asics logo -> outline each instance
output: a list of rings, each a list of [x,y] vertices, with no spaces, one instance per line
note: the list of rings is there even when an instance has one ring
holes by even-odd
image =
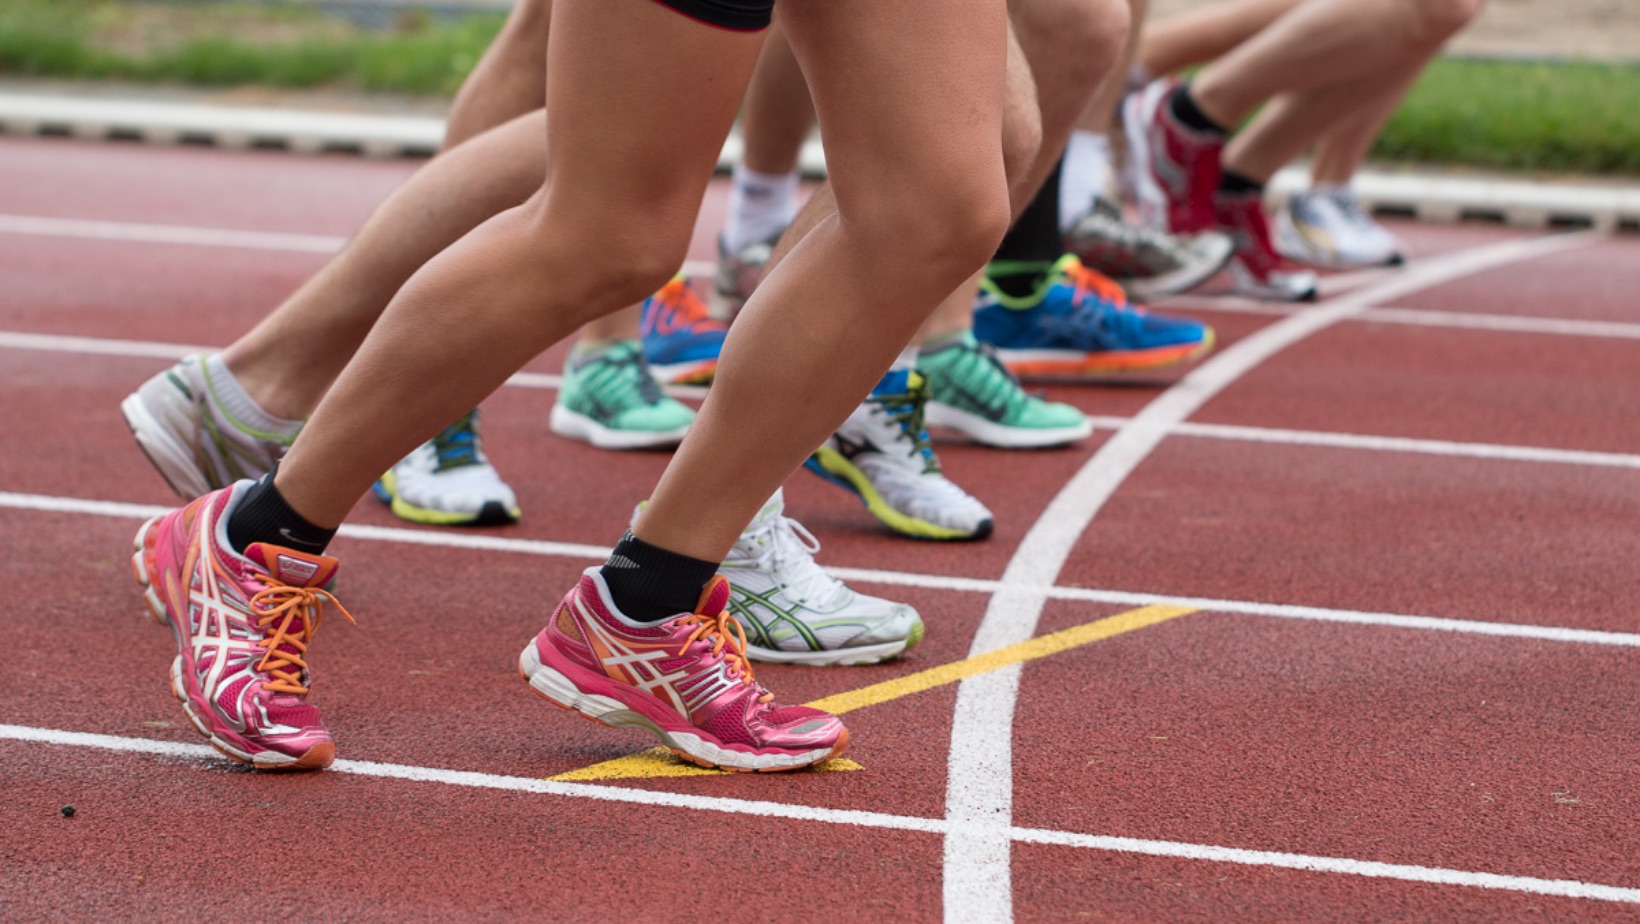
[[[276,558],[276,563],[279,573],[293,579],[297,583],[305,583],[317,573],[319,567],[317,563],[295,558],[287,555],[279,554]]]
[[[579,599],[574,602],[578,624],[595,644],[595,654],[605,669],[614,678],[667,701],[680,714],[688,715],[689,707],[676,685],[688,677],[687,671],[662,672],[657,663],[675,657],[674,653],[662,647],[641,651],[635,650],[612,633]]]

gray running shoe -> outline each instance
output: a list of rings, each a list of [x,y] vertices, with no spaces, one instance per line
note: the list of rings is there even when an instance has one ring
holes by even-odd
[[[750,243],[731,253],[726,247],[722,237],[717,238],[719,256],[715,280],[715,290],[720,302],[731,314],[739,309],[750,296],[760,281],[780,237],[778,233],[767,238]]]
[[[189,500],[247,478],[254,479],[264,475],[290,446],[302,425],[298,421],[276,431],[261,429],[230,411],[210,370],[205,355],[190,355],[145,383],[121,403],[120,410],[139,446],[174,492]]]
[[[1098,271],[1119,283],[1131,299],[1144,303],[1192,289],[1225,268],[1234,248],[1229,237],[1214,231],[1176,235],[1125,221],[1117,205],[1099,196],[1089,211],[1080,216],[1063,238],[1066,250],[1077,255],[1084,265]]]

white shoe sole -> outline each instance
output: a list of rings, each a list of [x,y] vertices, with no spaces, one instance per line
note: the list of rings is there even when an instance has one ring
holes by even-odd
[[[669,431],[625,431],[608,428],[589,417],[559,405],[554,405],[549,416],[549,426],[552,432],[564,437],[588,443],[596,448],[605,449],[631,449],[672,447],[679,444],[689,429],[688,425]]]
[[[1001,425],[975,414],[947,404],[931,400],[925,407],[925,421],[928,426],[954,430],[981,444],[999,448],[1042,448],[1065,445],[1088,437],[1093,432],[1093,424],[1085,420],[1081,426],[1072,427],[1031,429]]]

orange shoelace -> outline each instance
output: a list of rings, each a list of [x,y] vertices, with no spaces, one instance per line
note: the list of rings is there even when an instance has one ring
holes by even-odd
[[[1074,285],[1078,302],[1090,291],[1104,299],[1120,307],[1129,307],[1127,295],[1118,283],[1103,274],[1084,266],[1079,265],[1069,275]]]
[[[320,623],[324,600],[328,599],[351,624],[357,622],[335,596],[326,590],[270,583],[255,594],[250,601],[252,610],[262,615],[257,625],[267,631],[272,624],[271,632],[257,644],[266,651],[256,670],[270,674],[274,679],[263,682],[263,688],[271,692],[305,694],[309,688],[301,682],[308,666],[302,658]],[[295,651],[281,650],[281,646],[287,644]]]
[[[713,645],[712,651],[714,656],[722,656],[729,664],[731,673],[738,673],[745,685],[755,685],[752,668],[745,654],[747,639],[743,626],[726,609],[714,615],[697,613],[684,617],[682,621],[695,623],[694,629],[677,652],[681,657],[692,643],[704,637],[709,637]],[[765,691],[759,698],[760,703],[768,701],[773,696]]]

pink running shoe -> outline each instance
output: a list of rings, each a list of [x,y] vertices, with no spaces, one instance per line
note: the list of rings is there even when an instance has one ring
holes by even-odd
[[[1258,192],[1236,193],[1218,192],[1213,198],[1215,217],[1221,228],[1231,236],[1234,247],[1230,263],[1235,293],[1252,298],[1283,302],[1313,301],[1317,298],[1318,282],[1317,275],[1280,254],[1273,243],[1268,216],[1264,210],[1261,196]]]
[[[1212,194],[1219,184],[1224,139],[1219,135],[1197,131],[1178,121],[1168,103],[1179,84],[1176,80],[1156,80],[1125,100],[1123,114],[1130,159],[1135,166],[1136,192],[1141,218],[1147,226],[1175,234],[1202,232],[1214,229]]]
[[[315,707],[305,702],[310,683],[305,654],[321,619],[322,599],[328,599],[352,622],[352,617],[322,586],[336,574],[337,560],[261,543],[252,544],[242,557],[227,542],[226,514],[253,482],[241,481],[145,523],[136,535],[133,570],[154,620],[173,629],[179,652],[171,668],[172,689],[193,726],[227,757],[266,770],[322,769],[333,761],[335,746]]]
[[[727,770],[771,772],[809,767],[842,753],[848,741],[848,731],[837,717],[816,709],[775,705],[772,695],[755,681],[745,654],[745,634],[728,611],[729,583],[718,575],[703,590],[697,611],[654,624],[634,622],[615,609],[598,567],[589,568],[562,601],[553,618],[519,657],[520,673],[535,692],[561,706],[612,727],[638,727],[650,731],[679,756],[694,763]]]

